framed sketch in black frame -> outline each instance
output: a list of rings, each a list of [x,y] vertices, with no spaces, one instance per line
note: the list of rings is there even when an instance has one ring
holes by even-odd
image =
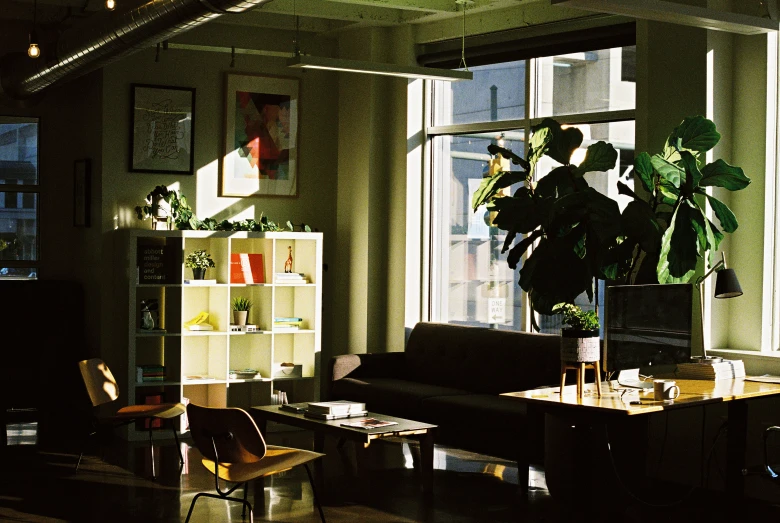
[[[89,159],[80,159],[74,161],[74,172],[73,185],[74,189],[73,198],[73,225],[77,227],[89,227],[91,223],[91,163]]]
[[[130,165],[129,171],[137,172],[193,174],[194,152],[195,88],[191,88],[137,84],[132,84]]]

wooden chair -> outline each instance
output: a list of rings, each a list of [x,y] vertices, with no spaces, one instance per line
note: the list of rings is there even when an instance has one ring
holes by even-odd
[[[156,477],[155,468],[152,419],[168,420],[171,427],[179,454],[180,466],[184,463],[175,423],[180,416],[185,413],[185,406],[180,403],[163,403],[165,404],[131,405],[121,408],[111,415],[107,416],[95,416],[91,432],[87,435],[87,439],[97,434],[98,427],[102,425],[110,425],[113,429],[139,421],[148,421],[150,451],[152,470],[152,476]],[[102,405],[111,403],[117,400],[119,396],[119,388],[110,370],[103,360],[95,358],[79,361],[80,371],[94,409]],[[84,453],[83,449],[76,465],[76,471],[79,467]]]
[[[321,520],[325,522],[324,514],[317,495],[312,475],[307,463],[323,456],[323,454],[306,450],[277,446],[267,445],[258,427],[250,415],[244,410],[237,408],[212,408],[200,406],[190,403],[187,407],[187,415],[194,444],[203,456],[202,463],[214,475],[217,494],[199,493],[193,498],[185,523],[189,521],[198,498],[202,496],[238,502],[243,504],[242,518],[249,508],[250,522],[253,521],[252,505],[247,501],[247,489],[250,481],[286,471],[297,465],[303,465],[307,472]],[[243,499],[229,496],[241,485],[245,486]],[[220,488],[220,479],[227,483],[236,483],[225,491]]]

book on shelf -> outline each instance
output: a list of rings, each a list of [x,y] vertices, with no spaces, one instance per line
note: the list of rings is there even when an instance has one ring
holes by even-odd
[[[274,322],[300,322],[304,319],[300,317],[274,317]]]
[[[397,422],[385,420],[381,420],[376,418],[364,418],[356,421],[348,422],[341,423],[342,426],[357,428],[368,429],[377,428],[399,424]]]
[[[279,408],[286,411],[298,413],[305,413],[307,405],[307,403],[290,403],[282,404]]]
[[[282,325],[274,324],[272,330],[277,331],[297,331],[299,330],[299,326],[295,325]]]
[[[329,414],[316,412],[312,412],[307,408],[304,412],[304,416],[309,417],[314,419],[327,420],[335,420],[342,419],[365,416],[368,413],[365,410],[352,413],[334,414]]]
[[[330,414],[345,414],[365,411],[366,409],[365,403],[345,400],[334,400],[336,401],[316,402],[308,402],[308,411],[317,413]]]
[[[170,245],[139,245],[137,253],[138,284],[155,284],[178,283],[174,273],[175,260],[173,259],[175,254]]]
[[[746,376],[744,364],[743,360],[725,360],[715,363],[700,363],[696,362],[686,363],[678,363],[677,368],[676,377],[680,379],[691,379],[714,380],[741,378]]]
[[[184,279],[183,282],[186,285],[199,285],[203,286],[214,285],[217,283],[217,279]]]
[[[287,284],[298,283],[308,283],[308,279],[304,273],[275,273],[275,283]]]
[[[239,283],[254,284],[265,283],[264,276],[264,267],[263,254],[259,253],[231,253],[230,272],[230,283]]]

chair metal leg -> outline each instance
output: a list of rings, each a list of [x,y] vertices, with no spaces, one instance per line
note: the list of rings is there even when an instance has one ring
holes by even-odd
[[[770,426],[765,429],[764,434],[763,440],[764,446],[764,462],[765,470],[769,476],[773,479],[777,479],[780,475],[779,473],[772,468],[769,462],[768,447],[768,441],[770,433],[775,432],[780,432],[780,427],[776,426]]]
[[[311,471],[307,464],[303,464],[309,478],[310,483],[312,488],[313,498],[319,512],[322,523],[325,523],[325,518],[323,510],[317,494],[317,492]]]
[[[155,466],[154,448],[152,430],[152,420],[150,419],[148,420],[149,426],[149,431],[148,429],[149,438],[149,442],[151,463],[152,475],[152,480],[157,478]]]
[[[180,460],[180,465],[184,465],[184,460],[176,428],[176,419],[172,418],[170,421],[177,449],[178,449]]]
[[[244,485],[243,494],[243,498],[244,506],[242,512],[242,518],[244,518],[245,517],[247,501],[248,490],[249,486],[249,482],[245,482]]]
[[[252,506],[249,502],[239,498],[223,496],[207,493],[198,493],[193,499],[187,516],[184,523],[189,523],[195,504],[199,497],[203,496],[221,500],[240,502],[244,508],[244,512],[248,507],[249,511],[249,519],[250,523],[253,523],[253,513]],[[242,515],[243,518],[243,512]]]

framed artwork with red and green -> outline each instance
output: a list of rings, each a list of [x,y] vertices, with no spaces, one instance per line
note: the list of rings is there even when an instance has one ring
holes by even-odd
[[[225,123],[224,148],[220,174],[220,196],[246,197],[251,196],[273,196],[296,197],[298,193],[297,147],[299,100],[299,82],[298,78],[227,73],[226,78]]]

